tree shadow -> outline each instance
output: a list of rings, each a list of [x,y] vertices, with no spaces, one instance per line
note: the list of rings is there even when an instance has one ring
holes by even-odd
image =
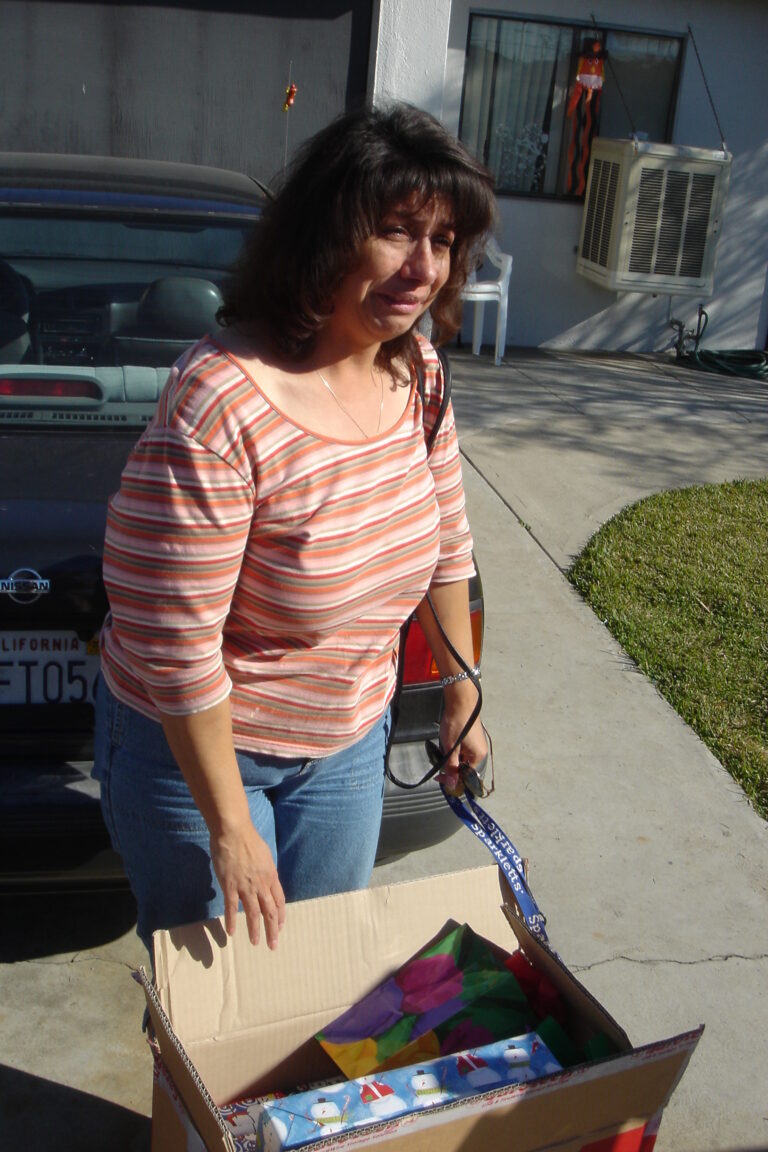
[[[118,1104],[4,1065],[0,1065],[0,1152],[13,1152],[23,1148],[27,1152],[86,1152],[115,1147],[122,1152],[149,1152],[151,1124],[150,1118]]]
[[[682,366],[665,358],[622,354],[565,353],[539,349],[508,349],[503,365],[496,367],[489,356],[476,357],[451,351],[454,384],[453,401],[462,455],[504,501],[561,568],[567,567],[596,529],[622,507],[657,491],[765,475],[765,443],[768,432],[768,383],[741,378],[728,378]]]

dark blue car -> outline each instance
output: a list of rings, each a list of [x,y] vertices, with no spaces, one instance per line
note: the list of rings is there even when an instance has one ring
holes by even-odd
[[[100,815],[97,785],[90,779],[94,684],[98,667],[98,635],[107,607],[100,574],[107,497],[117,489],[127,453],[151,416],[171,364],[191,342],[215,327],[222,283],[269,193],[246,175],[184,165],[90,157],[0,154],[0,887],[108,886],[123,881],[119,859],[111,853]],[[404,681],[391,759],[393,773],[404,780],[420,779],[429,768],[423,741],[435,735],[441,697],[439,676],[420,628],[411,625],[403,665]],[[459,826],[433,781],[409,792],[387,783],[379,860],[445,839]],[[478,578],[471,591],[477,662],[482,638],[482,597]]]

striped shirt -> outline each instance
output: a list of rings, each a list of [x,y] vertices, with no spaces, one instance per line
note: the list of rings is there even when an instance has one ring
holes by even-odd
[[[435,350],[420,337],[425,373],[425,413],[415,384],[402,417],[392,429],[362,442],[341,442],[312,433],[274,408],[235,359],[206,338],[189,350],[172,371],[153,418],[131,454],[108,511],[103,574],[111,608],[102,633],[102,670],[112,691],[121,700],[146,715],[194,713],[230,697],[235,745],[245,750],[314,758],[331,754],[358,740],[382,715],[394,691],[399,630],[432,582],[451,582],[474,573],[453,415],[449,405],[428,459],[424,437],[440,406],[442,379]]]

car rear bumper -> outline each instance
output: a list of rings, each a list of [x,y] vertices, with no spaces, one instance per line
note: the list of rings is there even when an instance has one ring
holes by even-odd
[[[446,802],[438,784],[432,778],[417,789],[403,789],[386,779],[382,823],[376,862],[381,863],[419,848],[429,847],[448,838],[460,827],[460,823]],[[421,780],[430,767],[422,742],[393,744],[390,754],[390,771],[398,779],[410,784]]]
[[[98,783],[91,778],[91,761],[21,761],[3,766],[0,808],[0,892],[31,890],[49,891],[114,889],[127,886],[119,857],[111,848],[101,814]],[[443,841],[457,830],[460,824],[446,803],[438,786],[432,779],[417,789],[401,789],[386,779],[377,864]],[[421,779],[430,767],[421,741],[393,744],[390,755],[390,769],[396,777],[410,783]]]
[[[119,856],[112,851],[101,816],[98,785],[91,777],[91,763],[87,761],[56,762],[52,760],[20,760],[2,765],[2,785],[0,800],[0,893],[36,889],[41,891],[98,890],[125,887],[126,881]]]

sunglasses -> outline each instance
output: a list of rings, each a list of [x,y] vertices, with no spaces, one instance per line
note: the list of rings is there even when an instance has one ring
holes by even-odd
[[[489,733],[483,728],[489,749],[486,757],[474,768],[464,761],[460,761],[458,768],[459,778],[465,792],[470,794],[477,799],[485,799],[493,793],[495,786],[495,780],[492,743]],[[435,741],[429,740],[425,744],[427,755],[433,768],[437,769],[438,773],[444,769],[445,755]],[[486,783],[485,777],[487,774],[488,766],[490,766],[490,784]]]

